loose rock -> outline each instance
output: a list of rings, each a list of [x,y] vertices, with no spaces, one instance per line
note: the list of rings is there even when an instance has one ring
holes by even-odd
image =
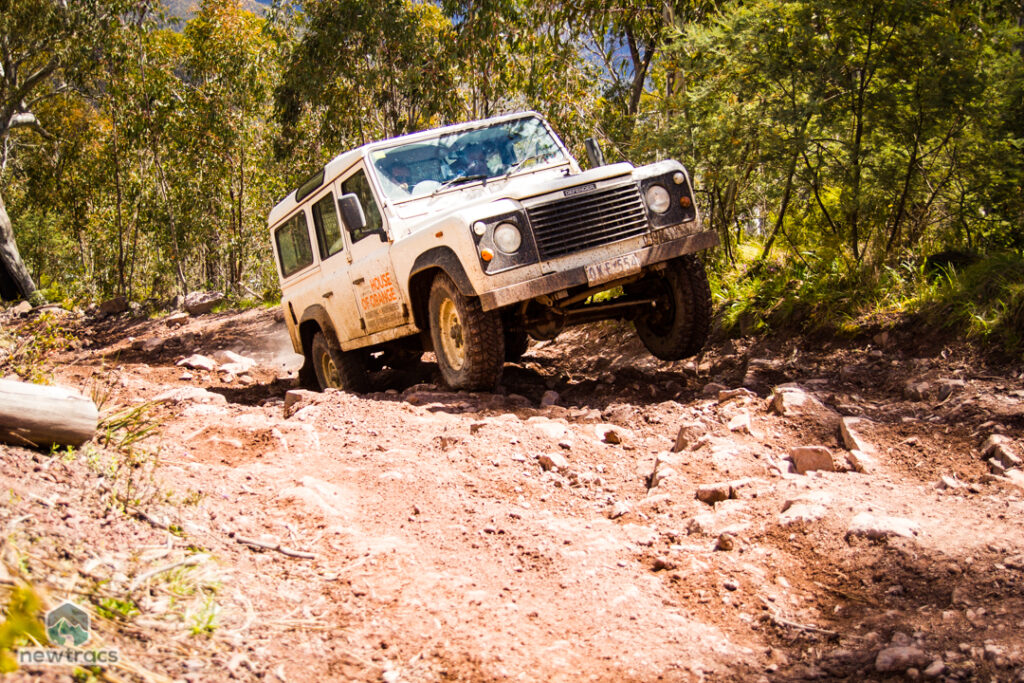
[[[564,473],[569,470],[569,464],[566,458],[559,453],[554,452],[538,455],[538,460],[543,469],[548,470],[552,470]]]
[[[560,397],[558,393],[552,390],[549,390],[544,392],[540,402],[540,407],[547,407],[556,405]]]
[[[125,296],[119,296],[102,302],[99,306],[99,311],[103,314],[117,314],[126,312],[129,308],[129,304]]]
[[[789,457],[794,464],[796,471],[800,474],[805,474],[809,471],[816,470],[835,471],[835,466],[831,452],[828,448],[821,446],[798,446],[789,449]]]
[[[733,498],[733,490],[730,482],[719,482],[721,483],[708,484],[699,486],[696,493],[696,498],[706,504],[713,505],[718,502]]]
[[[912,520],[902,518],[883,516],[877,516],[869,512],[862,512],[853,518],[847,531],[847,538],[854,536],[864,537],[875,540],[881,540],[891,537],[901,537],[912,538],[920,533],[920,525]]]
[[[920,668],[929,664],[930,659],[924,651],[916,647],[907,646],[905,647],[892,647],[881,650],[875,658],[875,670],[881,673],[902,673],[911,668]]]
[[[193,292],[186,295],[183,304],[185,311],[192,315],[199,315],[211,312],[216,306],[224,301],[224,295],[220,292],[212,291],[214,292]]]
[[[855,430],[856,426],[861,423],[861,419],[853,417],[843,417],[840,421],[839,426],[840,436],[845,447],[852,452],[854,450],[866,453],[873,451],[871,447],[862,440]]]
[[[825,409],[823,404],[805,391],[802,387],[794,383],[788,383],[775,387],[769,401],[769,409],[782,416],[794,416]]]
[[[200,354],[193,354],[193,355],[179,361],[176,365],[186,367],[197,370],[212,371],[216,369],[218,365],[216,361]]]

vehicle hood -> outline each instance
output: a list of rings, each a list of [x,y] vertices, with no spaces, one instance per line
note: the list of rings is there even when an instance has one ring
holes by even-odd
[[[509,199],[514,202],[584,184],[619,177],[628,177],[635,168],[632,164],[623,162],[604,166],[576,174],[564,175],[567,166],[558,166],[516,175],[507,179],[499,178],[488,180],[486,184],[477,184],[455,191],[390,206],[389,211],[393,217],[392,224],[396,239],[412,233],[450,217],[458,216],[466,223],[509,212]]]

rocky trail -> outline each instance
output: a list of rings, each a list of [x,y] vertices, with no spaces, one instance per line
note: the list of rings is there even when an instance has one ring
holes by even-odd
[[[451,393],[438,386],[434,364],[377,378],[378,392],[362,395],[297,391],[287,334],[272,310],[148,319],[121,316],[64,318],[78,341],[46,358],[55,381],[101,398],[106,431],[93,445],[51,454],[0,444],[0,523],[4,528],[0,588],[30,581],[48,606],[70,598],[94,611],[97,642],[118,647],[124,663],[100,675],[109,680],[625,681],[872,680],[1024,681],[1024,367],[986,362],[967,347],[916,338],[912,330],[886,332],[860,343],[803,339],[726,340],[689,362],[665,363],[648,356],[627,325],[606,323],[570,330],[554,342],[535,343],[494,393]],[[27,667],[11,678],[68,680],[68,670]],[[15,330],[26,322],[7,312],[1,324]]]

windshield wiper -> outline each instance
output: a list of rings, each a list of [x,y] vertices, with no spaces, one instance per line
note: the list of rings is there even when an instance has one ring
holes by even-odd
[[[541,152],[526,157],[517,162],[506,171],[505,176],[506,178],[521,168],[525,163],[545,157],[551,156],[552,152]]]
[[[471,182],[473,181],[485,179],[489,177],[487,174],[472,174],[470,175],[462,175],[451,178],[440,185],[432,192],[431,196],[433,196],[453,185]]]

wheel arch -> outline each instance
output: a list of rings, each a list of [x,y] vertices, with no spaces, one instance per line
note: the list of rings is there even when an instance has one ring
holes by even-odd
[[[414,262],[410,270],[408,289],[415,324],[421,331],[429,332],[429,315],[428,308],[431,283],[438,273],[444,273],[450,277],[464,297],[477,295],[457,255],[448,247],[433,247],[419,255]],[[430,335],[423,335],[428,340]]]

